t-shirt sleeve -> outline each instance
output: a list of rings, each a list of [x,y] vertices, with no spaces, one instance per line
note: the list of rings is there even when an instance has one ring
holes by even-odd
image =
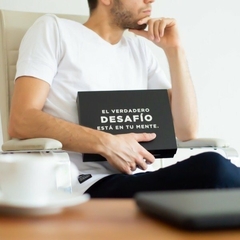
[[[21,42],[19,50],[19,54],[17,64],[17,69],[15,79],[22,76],[29,76],[38,78],[47,82],[51,85],[53,79],[57,71],[57,68],[60,57],[59,30],[56,16],[48,14],[50,15],[45,15],[39,18],[28,30]]]

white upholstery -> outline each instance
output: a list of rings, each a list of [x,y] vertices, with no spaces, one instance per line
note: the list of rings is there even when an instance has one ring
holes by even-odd
[[[4,151],[25,151],[30,150],[34,151],[43,150],[61,150],[62,148],[62,143],[58,141],[53,139],[43,138],[35,138],[33,139],[26,139],[22,140],[16,139],[12,139],[7,141],[3,144],[2,149]]]
[[[1,115],[1,111],[0,113],[0,145],[1,147],[3,143],[3,139],[2,128]],[[1,149],[0,147],[0,151],[1,153]]]
[[[16,139],[10,139],[7,131],[12,92],[13,92],[14,80],[16,69],[16,64],[18,56],[18,51],[21,40],[27,30],[34,22],[38,18],[45,13],[36,13],[0,10],[0,109],[2,124],[0,127],[3,136],[3,149],[4,153],[0,154],[0,161],[9,157],[20,158],[24,156],[24,158],[34,158],[41,159],[47,156],[56,159],[60,167],[56,177],[57,183],[57,187],[66,191],[71,191],[71,169],[68,153],[61,151],[62,145],[59,141],[51,139],[43,139],[39,138],[35,139],[20,140]],[[88,18],[85,16],[67,15],[59,14],[59,16],[81,22],[83,22]],[[2,142],[0,142],[0,146],[2,146]]]
[[[13,81],[15,76],[19,45],[23,36],[27,30],[33,23],[37,18],[44,14],[40,13],[20,12],[14,11],[0,10],[0,35],[3,37],[0,37],[0,94],[0,109],[2,117],[3,133],[3,142],[9,139],[7,128],[9,112],[11,97],[13,90]],[[77,21],[82,22],[86,21],[87,16],[68,15],[58,14],[59,16],[63,17]]]

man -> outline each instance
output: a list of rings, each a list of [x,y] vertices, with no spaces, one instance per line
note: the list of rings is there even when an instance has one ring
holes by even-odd
[[[76,187],[79,192],[87,192],[93,197],[132,197],[136,192],[140,191],[226,187],[236,187],[240,186],[239,170],[227,160],[217,154],[207,153],[196,156],[170,167],[153,172],[135,173],[137,167],[143,170],[150,170],[150,165],[155,161],[154,156],[138,143],[155,139],[155,134],[137,134],[133,133],[114,135],[78,125],[76,102],[77,92],[81,90],[109,90],[163,88],[168,89],[175,129],[177,138],[184,141],[196,137],[198,125],[196,99],[183,48],[180,39],[175,19],[165,18],[154,19],[150,17],[153,0],[88,0],[90,11],[90,17],[84,25],[51,15],[46,15],[38,19],[25,36],[20,47],[15,84],[10,117],[9,133],[12,137],[19,138],[49,137],[61,141],[65,150],[69,151],[70,159],[79,167],[79,183]],[[171,85],[160,68],[158,63],[141,38],[137,37],[122,37],[126,29],[153,42],[165,52],[170,67]],[[81,153],[97,153],[106,158],[107,162],[91,163],[83,163]]]

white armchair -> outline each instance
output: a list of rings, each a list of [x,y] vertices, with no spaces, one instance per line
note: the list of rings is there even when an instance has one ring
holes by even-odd
[[[18,51],[21,40],[28,28],[32,25],[35,20],[43,14],[39,13],[20,12],[16,11],[0,10],[0,89],[0,114],[2,123],[0,125],[1,134],[0,138],[2,149],[0,147],[0,161],[5,160],[14,156],[14,158],[33,158],[37,159],[48,158],[50,157],[56,160],[60,167],[56,177],[57,183],[57,187],[66,191],[71,192],[71,167],[68,154],[62,150],[62,144],[57,140],[45,138],[30,139],[24,140],[14,139],[10,139],[7,130],[11,100],[13,90],[14,80],[16,69],[16,64],[18,55]],[[81,22],[85,21],[87,17],[85,16],[77,16],[63,15],[61,16]]]
[[[0,152],[0,159],[9,155],[7,154],[14,154],[14,158],[24,153],[26,157],[32,156],[41,158],[49,154],[66,167],[58,174],[66,178],[58,177],[58,183],[59,187],[63,187],[65,189],[71,190],[70,179],[70,165],[68,155],[67,153],[61,150],[62,146],[60,142],[53,139],[44,139],[43,138],[22,140],[14,139],[10,140],[7,131],[9,112],[11,101],[11,97],[13,90],[13,83],[15,75],[17,58],[18,56],[18,51],[21,40],[27,30],[42,13],[20,12],[16,11],[0,10],[0,89],[0,110],[2,118],[2,127],[3,143],[2,148],[3,152]],[[225,140],[217,139],[208,139],[197,139],[186,142],[178,142],[178,152],[183,149],[188,149],[188,156],[193,154],[197,151],[208,151],[206,150],[218,151],[228,158],[237,157],[237,153],[226,144]],[[87,16],[68,15],[58,14],[59,16],[81,22],[86,21]],[[171,160],[169,159],[163,159],[158,167],[169,165],[179,160],[180,159],[177,153],[175,158]]]

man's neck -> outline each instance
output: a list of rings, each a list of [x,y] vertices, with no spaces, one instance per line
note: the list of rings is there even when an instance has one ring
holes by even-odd
[[[92,14],[84,25],[85,26],[95,32],[102,38],[106,41],[113,45],[118,43],[122,37],[124,30],[111,23],[109,18],[103,15],[93,14]]]

